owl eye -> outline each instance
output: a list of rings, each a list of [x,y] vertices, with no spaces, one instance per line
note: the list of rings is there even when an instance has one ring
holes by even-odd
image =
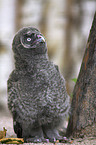
[[[27,41],[30,42],[31,40],[30,36],[28,39],[27,37]]]

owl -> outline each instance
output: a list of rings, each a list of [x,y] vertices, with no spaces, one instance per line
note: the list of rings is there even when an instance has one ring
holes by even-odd
[[[70,98],[66,92],[65,81],[59,70],[58,66],[51,62],[48,57],[46,40],[39,30],[35,28],[31,27],[25,27],[20,30],[15,36],[13,40],[12,48],[13,50],[15,62],[15,68],[10,75],[8,81],[7,80],[8,100],[8,107],[12,114],[14,130],[17,135],[18,139],[19,138],[23,137],[25,142],[44,142],[47,138],[51,142],[62,138],[59,134],[58,130],[63,124],[69,112],[70,104]]]

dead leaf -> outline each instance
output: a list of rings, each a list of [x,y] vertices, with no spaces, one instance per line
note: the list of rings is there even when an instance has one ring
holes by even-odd
[[[6,144],[23,144],[24,142],[23,138],[4,138],[0,140],[3,145],[3,143]]]
[[[3,127],[3,131],[0,131],[0,139],[5,138],[7,130],[6,131],[5,127]]]

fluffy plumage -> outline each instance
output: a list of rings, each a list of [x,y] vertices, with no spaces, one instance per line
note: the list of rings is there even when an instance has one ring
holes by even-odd
[[[14,130],[17,135],[17,137],[23,137],[26,142],[40,142],[44,141],[44,137],[50,139],[50,141],[61,138],[59,134],[58,133],[58,127],[63,124],[62,123],[68,114],[70,106],[69,103],[69,97],[67,94],[65,86],[65,81],[63,77],[60,73],[58,67],[51,62],[49,61],[47,53],[47,47],[45,39],[43,35],[36,29],[31,27],[27,27],[22,29],[16,34],[14,38],[12,47],[13,49],[15,61],[15,68],[11,74],[8,81],[8,106],[10,110],[12,113],[13,118]]]

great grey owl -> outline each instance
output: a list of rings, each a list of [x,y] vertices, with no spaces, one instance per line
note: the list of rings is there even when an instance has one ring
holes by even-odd
[[[11,74],[10,75],[7,83],[8,85],[8,107],[12,114],[13,118],[13,122],[14,130],[17,135],[19,138],[23,137],[25,142],[43,142],[47,138],[51,141],[58,140],[56,139],[61,139],[61,137],[58,132],[59,127],[61,127],[63,123],[64,120],[68,114],[70,106],[69,99],[69,97],[66,91],[65,82],[65,81],[59,70],[58,66],[49,61],[47,52],[47,48],[46,41],[43,35],[36,28],[30,27],[26,27],[22,29],[14,36],[12,47],[14,53],[15,63],[15,68]]]

